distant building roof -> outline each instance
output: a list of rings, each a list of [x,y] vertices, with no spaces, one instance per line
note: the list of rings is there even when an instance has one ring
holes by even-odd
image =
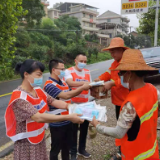
[[[84,5],[89,8],[95,9],[99,9],[98,8],[82,3],[74,3],[66,2],[62,4],[58,7],[56,9],[60,10],[62,13],[65,12],[69,12],[70,11],[70,7],[73,6],[80,5]]]
[[[109,10],[105,12],[99,16],[97,17],[100,18],[107,18],[105,17],[110,18],[114,18],[119,17],[120,19],[121,15],[118,14]]]

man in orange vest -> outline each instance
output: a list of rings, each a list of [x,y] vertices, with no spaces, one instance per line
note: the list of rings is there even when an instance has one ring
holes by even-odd
[[[81,54],[77,56],[75,60],[75,66],[70,68],[67,70],[66,71],[65,79],[67,83],[71,88],[73,90],[77,89],[78,88],[84,84],[87,83],[91,82],[91,78],[90,71],[86,69],[85,69],[87,61],[87,57],[85,55]],[[77,151],[77,139],[78,125],[74,125],[73,123],[72,127],[73,131],[72,132],[72,139],[71,156],[71,160],[76,160],[77,156],[77,154],[83,156],[84,158],[88,158],[92,156],[85,150],[86,148],[86,141],[88,129],[89,123],[88,121],[84,121],[83,125],[80,125],[80,132],[79,145],[78,154]],[[73,103],[83,103],[88,102],[90,93],[89,91],[83,91],[77,96],[71,99]]]
[[[118,75],[118,72],[120,71],[115,71],[111,70],[114,69],[118,66],[120,62],[124,51],[129,48],[124,46],[124,42],[122,38],[116,37],[117,38],[113,38],[111,42],[109,47],[102,50],[105,51],[109,51],[114,59],[114,61],[109,69],[111,72],[110,71],[106,71],[106,72],[99,76],[100,77],[94,80],[97,81],[101,81],[99,80],[109,81],[105,83],[105,90],[110,90],[111,88],[111,94],[112,102],[115,106],[116,116],[117,120],[118,120],[120,109],[121,106],[123,102],[129,93],[129,92],[128,88],[121,85],[120,79]],[[120,140],[116,139],[116,146],[120,146]],[[117,157],[121,157],[120,152],[119,150],[119,154],[118,152]]]
[[[159,96],[159,92],[152,84],[144,82],[144,77],[148,75],[153,71],[159,70],[147,65],[140,50],[128,49],[123,54],[122,60],[119,65],[115,70],[119,71],[118,75],[120,76],[122,86],[129,86],[130,92],[124,101],[121,106],[119,118],[116,127],[108,127],[100,125],[98,121],[94,117],[92,123],[98,132],[104,135],[113,137],[121,139],[121,144],[122,160],[138,160],[155,159],[159,159],[159,155],[157,135],[158,106]]]
[[[69,87],[68,86],[63,80],[64,74],[65,76],[65,70],[64,63],[62,60],[56,59],[52,59],[49,64],[49,68],[51,76],[50,75],[49,80],[47,80],[44,86],[45,91],[51,96],[54,98],[63,100],[64,101],[68,103],[71,103],[71,99],[70,98],[74,97],[80,94],[83,90],[87,90],[90,88],[89,84],[85,84],[75,90],[70,91]],[[50,160],[58,160],[58,155],[61,149],[62,153],[62,160],[69,160],[69,153],[71,138],[71,130],[72,125],[70,121],[62,121],[64,122],[50,123],[50,128],[51,138],[52,142],[51,143]],[[60,111],[57,109],[53,107],[49,106],[51,111],[55,110],[53,111],[61,112],[62,116],[64,114],[68,114],[67,112],[62,110]]]

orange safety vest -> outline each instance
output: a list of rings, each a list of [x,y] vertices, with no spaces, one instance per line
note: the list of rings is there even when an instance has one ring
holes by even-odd
[[[43,113],[47,111],[48,109],[47,100],[47,96],[41,88],[37,87],[35,90],[37,94],[38,98],[34,98],[29,95],[25,92],[24,91],[14,90],[12,94],[11,98],[5,113],[5,119],[6,131],[6,135],[11,138],[14,142],[19,140],[27,138],[29,142],[33,144],[37,144],[41,142],[43,139],[45,134],[45,130],[47,126],[47,124],[43,123],[39,123],[34,121],[30,119],[26,120],[26,132],[22,133],[16,133],[16,129],[17,123],[15,115],[12,107],[13,103],[14,102],[18,99],[21,99],[26,101],[32,104],[39,112],[39,113]]]
[[[86,69],[83,69],[85,73],[85,77],[78,76],[75,71],[74,67],[70,67],[72,68],[68,68],[68,70],[71,74],[73,78],[73,81],[80,81],[78,82],[83,81],[90,82],[90,71]],[[88,102],[89,98],[89,91],[82,91],[78,96],[71,98],[72,102],[77,103],[83,103]],[[77,89],[76,87],[72,87],[72,90],[76,90]]]
[[[115,82],[116,86],[113,86],[111,89],[111,96],[112,102],[114,105],[121,106],[124,101],[129,93],[129,90],[128,89],[123,87],[121,84],[121,80],[119,76],[118,77],[118,72],[120,71],[114,71],[111,69],[116,69],[119,64],[119,62],[115,61],[110,65],[112,66],[108,69],[112,71],[110,72],[108,72],[108,71],[103,74],[100,77],[99,75],[100,80],[108,81],[111,80]]]
[[[139,118],[140,128],[135,140],[129,141],[129,136],[127,131],[127,133],[121,140],[121,144],[122,160],[144,160],[149,158],[152,159],[158,159],[159,157],[158,147],[157,138],[157,129],[158,109],[158,100],[157,89],[152,85],[148,83],[145,83],[147,84],[143,87],[139,89],[130,92],[126,99],[122,105],[121,109],[121,111],[123,107],[127,102],[131,102],[135,109],[138,117]]]
[[[44,86],[44,89],[46,87],[47,84],[52,84],[55,85],[56,87],[59,88],[60,90],[63,90],[64,92],[68,92],[69,91],[69,86],[62,80],[62,82],[64,86],[59,85],[59,84],[51,80],[47,80]],[[61,110],[62,112],[61,113],[62,115],[66,115],[70,113],[68,111]],[[60,98],[60,100],[62,100],[65,101],[66,103],[71,103],[71,99],[65,100]],[[59,110],[60,110],[60,109]]]

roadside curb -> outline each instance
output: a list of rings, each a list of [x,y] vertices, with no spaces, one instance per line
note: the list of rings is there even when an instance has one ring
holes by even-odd
[[[0,151],[0,158],[3,158],[8,155],[12,152],[13,152],[14,146],[15,145],[12,145],[2,151],[1,153]]]

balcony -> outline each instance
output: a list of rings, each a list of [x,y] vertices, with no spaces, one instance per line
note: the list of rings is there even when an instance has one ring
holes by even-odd
[[[98,14],[100,13],[95,10],[83,8],[81,8],[80,11],[83,12],[96,15],[100,15]]]
[[[97,36],[100,38],[108,38],[106,39],[110,38],[109,35],[97,33]]]
[[[83,17],[82,20],[83,21],[91,23],[97,23],[97,21],[98,20],[94,19]]]
[[[68,15],[73,13],[82,12],[92,14],[97,16],[98,15],[100,14],[95,10],[82,8],[79,8],[75,9],[75,7],[73,12],[72,10],[68,12],[64,12],[60,14],[63,15]]]
[[[91,31],[99,31],[99,28],[97,28],[86,26],[82,26],[83,31],[84,30]]]

